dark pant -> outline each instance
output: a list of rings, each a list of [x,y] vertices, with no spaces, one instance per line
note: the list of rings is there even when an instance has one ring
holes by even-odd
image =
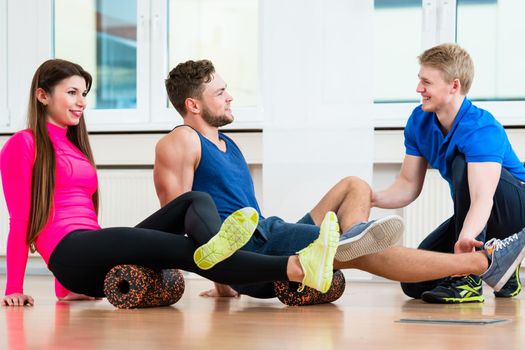
[[[494,204],[487,224],[477,239],[484,242],[493,238],[503,239],[525,228],[525,184],[503,168],[500,179],[493,200]],[[454,210],[454,215],[443,223],[424,239],[418,248],[438,252],[452,253],[470,206],[470,196],[468,182],[467,164],[463,155],[459,154],[454,158],[452,166],[452,175]],[[405,294],[413,298],[419,298],[423,292],[434,289],[443,279],[416,283],[400,283]]]
[[[287,267],[288,257],[267,256],[241,251],[209,270],[200,270],[193,261],[193,253],[198,246],[206,242],[220,230],[221,221],[214,203],[209,195],[201,192],[190,192],[180,196],[143,221],[134,228],[120,227],[95,230],[82,230],[72,232],[62,239],[51,255],[48,266],[60,283],[71,291],[96,297],[103,297],[103,285],[105,276],[110,269],[117,265],[126,264],[136,264],[156,270],[174,268],[194,272],[208,279],[225,284],[263,282],[281,280],[287,280]]]
[[[295,254],[300,250],[306,247],[319,236],[319,228],[313,221],[309,213],[307,214],[296,223],[288,223],[278,217],[274,216],[260,220],[257,230],[254,235],[250,240],[242,249],[243,250],[272,256],[289,255]],[[258,298],[271,298],[275,297],[274,287],[273,283],[263,283],[244,285],[232,285],[232,288],[241,294],[243,294]]]

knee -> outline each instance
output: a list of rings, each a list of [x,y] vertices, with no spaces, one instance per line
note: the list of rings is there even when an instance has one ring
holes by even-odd
[[[356,176],[349,176],[344,178],[338,183],[344,188],[346,193],[353,192],[368,193],[370,196],[372,191],[368,183],[362,179]]]
[[[191,191],[193,192],[188,192],[184,195],[186,195],[194,201],[198,201],[213,202],[213,200],[211,196],[207,193],[205,192],[195,191]]]

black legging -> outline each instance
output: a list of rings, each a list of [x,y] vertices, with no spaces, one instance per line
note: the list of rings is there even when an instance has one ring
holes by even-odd
[[[213,281],[225,284],[241,284],[282,280],[287,280],[287,269],[288,257],[267,256],[249,252],[239,251],[210,270],[201,270],[194,264],[193,253],[198,246],[205,243],[220,230],[221,221],[214,203],[209,195],[201,192],[189,192],[178,197],[133,228],[122,227],[74,231],[63,238],[51,255],[48,266],[60,283],[71,291],[95,297],[103,297],[103,282],[108,271],[115,266],[123,264],[135,264],[157,270],[171,268],[175,268],[193,272]]]
[[[522,230],[525,225],[525,184],[513,176],[510,172],[503,168],[493,199],[493,206],[486,227],[476,239],[484,242],[494,238],[503,239]],[[417,249],[449,253],[454,253],[454,246],[460,234],[466,216],[470,208],[470,196],[468,180],[468,166],[463,155],[458,153],[452,163],[452,181],[454,193],[454,215],[443,223],[424,239]],[[422,293],[433,289],[441,283],[443,279],[434,280],[415,283],[401,283],[401,287],[406,295],[413,298],[420,298]]]

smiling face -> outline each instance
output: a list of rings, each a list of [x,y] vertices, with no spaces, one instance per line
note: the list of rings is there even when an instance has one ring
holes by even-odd
[[[453,79],[450,83],[445,80],[443,72],[435,68],[429,66],[421,65],[418,76],[420,80],[415,91],[421,95],[422,109],[426,112],[434,112],[438,113],[442,110],[446,110],[454,100],[454,99],[460,90],[460,84],[458,79]]]
[[[40,88],[36,92],[38,100],[45,106],[46,112],[46,117],[47,121],[58,126],[63,127],[78,125],[81,117],[86,106],[86,97],[87,93],[86,82],[83,77],[75,75],[62,80],[52,88],[51,92],[47,92]]]
[[[212,80],[208,83],[204,84],[205,86],[202,96],[198,99],[201,104],[201,116],[203,120],[211,126],[216,127],[220,127],[232,123],[234,119],[230,106],[233,98],[226,90],[227,85],[223,79],[218,74],[214,74]]]

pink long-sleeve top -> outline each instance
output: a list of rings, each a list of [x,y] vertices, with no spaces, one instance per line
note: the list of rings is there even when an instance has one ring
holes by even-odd
[[[53,203],[48,221],[36,239],[35,244],[37,250],[47,264],[53,251],[63,237],[74,230],[93,230],[100,229],[92,199],[98,184],[96,170],[78,148],[72,144],[66,136],[67,129],[48,123],[47,128],[54,148],[56,161],[55,186],[53,197]],[[10,222],[6,256],[7,272],[6,295],[14,293],[23,293],[23,284],[25,271],[28,258],[29,247],[26,243],[26,235],[29,221],[31,202],[32,172],[35,159],[35,142],[31,130],[23,130],[14,134],[4,146],[0,154],[0,167],[4,194],[10,217]],[[63,297],[69,292],[56,281],[55,290],[57,296]]]

